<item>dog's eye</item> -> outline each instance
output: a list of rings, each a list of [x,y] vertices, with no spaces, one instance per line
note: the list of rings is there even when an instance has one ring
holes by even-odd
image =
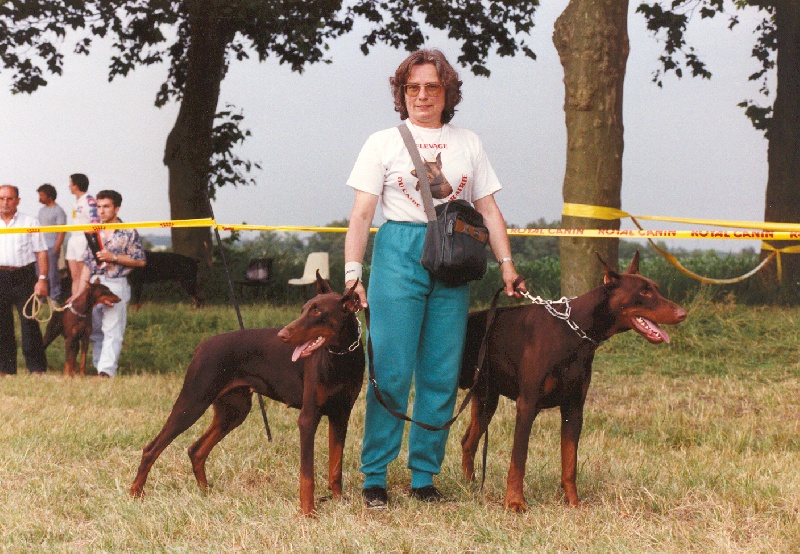
[[[310,312],[311,312],[311,315],[315,317],[318,317],[322,315],[322,311],[318,308],[317,307],[313,307]]]

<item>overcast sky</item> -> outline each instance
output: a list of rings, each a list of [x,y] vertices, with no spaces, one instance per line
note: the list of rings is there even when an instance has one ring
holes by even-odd
[[[689,39],[714,75],[711,80],[666,78],[662,89],[650,82],[661,52],[659,43],[645,30],[644,19],[633,12],[638,2],[632,2],[629,22],[630,48],[624,92],[625,149],[621,208],[633,214],[763,221],[768,145],[761,132],[754,130],[736,103],[758,96],[758,86],[746,78],[758,68],[750,53],[757,13],[741,12],[742,24],[731,33],[725,20],[691,22]],[[367,135],[397,123],[387,81],[406,53],[381,46],[365,57],[358,48],[361,37],[354,33],[333,43],[330,54],[333,63],[309,66],[301,76],[274,61],[234,63],[222,86],[220,108],[229,102],[244,111],[245,126],[254,134],[239,154],[262,164],[257,186],[219,191],[215,209],[217,222],[274,225],[322,225],[348,216],[354,194],[344,183]],[[127,221],[168,220],[167,169],[161,162],[166,138],[177,116],[177,105],[155,109],[154,97],[168,70],[165,66],[138,69],[128,78],[107,82],[108,51],[98,50],[88,57],[67,55],[63,74],[32,95],[11,95],[8,73],[0,73],[0,181],[21,187],[21,211],[38,212],[35,189],[45,181],[55,185],[66,210],[75,202],[67,187],[69,173],[82,172],[90,176],[90,192],[112,187],[124,195],[121,217]],[[553,23],[568,2],[548,0],[540,7],[530,39],[538,59],[491,57],[488,65],[493,74],[487,80],[460,68],[464,98],[452,123],[478,132],[504,188],[496,197],[508,223],[523,226],[540,218],[556,220],[561,214],[565,151],[563,71],[552,43]],[[667,245],[718,248],[758,247],[758,242],[706,242],[681,240]],[[454,63],[459,47],[435,33],[427,46],[441,48]],[[647,224],[649,228],[684,229],[688,226]]]

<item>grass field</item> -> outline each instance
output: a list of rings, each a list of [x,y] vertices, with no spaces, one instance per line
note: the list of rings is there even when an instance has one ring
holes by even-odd
[[[196,343],[209,335],[237,328],[234,310],[215,306],[195,313],[183,304],[148,305],[130,318],[119,378],[110,381],[87,378],[64,379],[57,370],[39,378],[21,374],[0,381],[0,550],[9,552],[158,551],[175,552],[270,551],[309,552],[800,552],[800,308],[753,307],[711,302],[700,296],[687,305],[689,319],[671,330],[672,344],[654,347],[632,333],[612,338],[597,354],[579,455],[578,488],[584,505],[579,509],[565,508],[560,494],[558,412],[543,412],[533,426],[525,485],[530,510],[524,516],[505,512],[502,506],[514,418],[513,404],[503,400],[493,423],[486,486],[482,493],[461,480],[459,440],[467,420],[458,421],[450,438],[446,462],[436,483],[452,501],[430,506],[410,499],[404,457],[390,467],[390,510],[376,513],[362,509],[358,465],[363,419],[363,394],[357,404],[345,453],[345,492],[350,501],[318,503],[319,519],[299,518],[297,412],[269,401],[268,410],[275,440],[268,445],[258,410],[212,452],[207,468],[214,489],[207,495],[197,489],[185,451],[208,424],[208,416],[173,443],[155,464],[142,501],[127,496],[143,447],[160,429],[181,386],[183,372]],[[248,306],[244,314],[246,326],[279,325],[292,319],[298,309]],[[326,493],[327,425],[322,423],[317,444],[317,496]],[[54,369],[63,363],[61,340],[48,351]]]

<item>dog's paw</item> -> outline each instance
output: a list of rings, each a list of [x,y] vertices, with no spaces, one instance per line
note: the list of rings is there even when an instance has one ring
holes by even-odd
[[[512,499],[506,498],[504,505],[505,509],[512,512],[521,514],[526,512],[528,508],[527,504],[524,499]]]

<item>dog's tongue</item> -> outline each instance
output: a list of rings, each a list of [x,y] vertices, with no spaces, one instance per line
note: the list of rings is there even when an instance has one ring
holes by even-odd
[[[315,341],[311,340],[295,348],[292,355],[292,361],[295,362],[301,357],[303,352]]]
[[[636,317],[633,321],[634,326],[639,333],[652,343],[670,342],[670,338],[667,332],[662,329],[656,324],[650,320],[642,317]]]

